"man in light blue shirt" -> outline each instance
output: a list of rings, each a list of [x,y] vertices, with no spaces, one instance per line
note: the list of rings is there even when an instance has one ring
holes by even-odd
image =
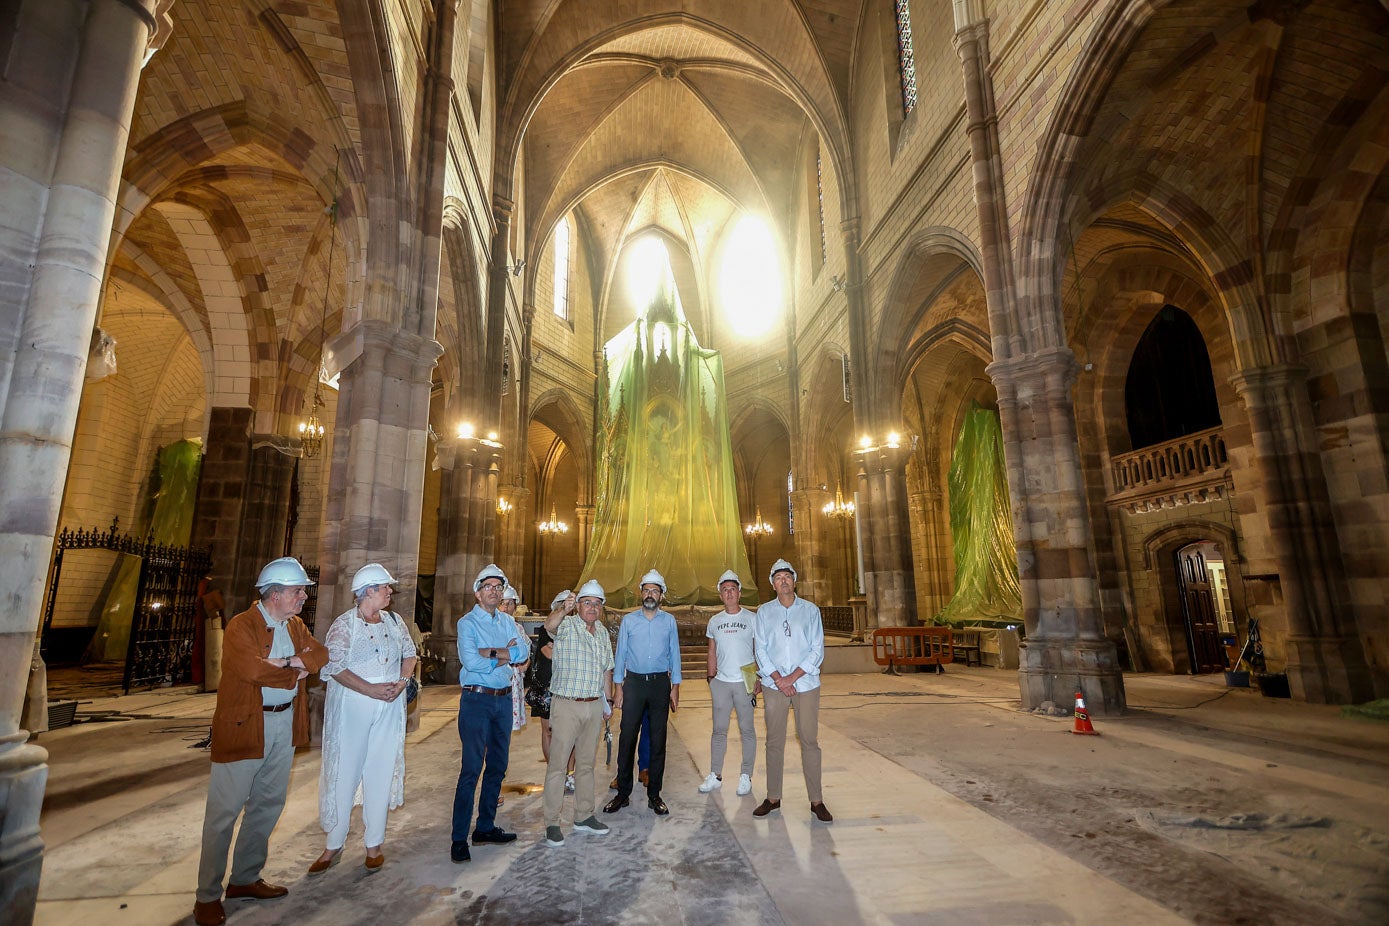
[[[477,798],[477,824],[471,835],[473,844],[514,842],[516,835],[503,830],[494,823],[500,789],[508,764],[512,722],[511,682],[513,666],[529,659],[529,644],[525,636],[517,634],[515,621],[499,608],[508,579],[497,565],[490,564],[482,569],[473,585],[478,604],[458,622],[457,635],[462,689],[457,723],[463,752],[453,807],[451,858],[454,862],[470,861],[469,834],[474,798],[479,777],[483,780]]]
[[[647,787],[648,805],[659,816],[670,812],[661,797],[664,769],[668,714],[677,710],[682,677],[677,623],[673,616],[659,608],[665,589],[665,580],[654,568],[641,578],[642,607],[624,616],[620,626],[613,675],[616,691],[614,707],[622,710],[617,787],[618,793],[603,809],[610,815],[629,805],[633,786],[633,764],[643,716],[649,714],[651,721],[651,761]]]

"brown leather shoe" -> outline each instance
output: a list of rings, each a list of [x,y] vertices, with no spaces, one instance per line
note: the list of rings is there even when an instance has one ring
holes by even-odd
[[[384,852],[374,857],[368,855],[365,859],[365,868],[370,872],[379,871],[384,864],[385,859]]]
[[[308,874],[312,875],[322,873],[337,863],[340,860],[342,849],[330,852],[326,851],[319,859],[315,860],[308,869]]]
[[[194,920],[197,926],[220,926],[226,922],[225,912],[220,899],[209,902],[195,901],[194,910]]]
[[[227,899],[234,899],[241,898],[262,900],[282,897],[288,894],[288,887],[271,884],[261,879],[251,884],[241,885],[228,885],[225,895]]]
[[[780,800],[764,799],[753,812],[754,817],[764,817],[772,812],[780,809]]]
[[[649,786],[649,770],[641,770],[638,776],[639,783],[644,787]]]
[[[815,802],[810,805],[811,812],[816,818],[822,822],[828,823],[833,821],[833,817],[823,802]]]

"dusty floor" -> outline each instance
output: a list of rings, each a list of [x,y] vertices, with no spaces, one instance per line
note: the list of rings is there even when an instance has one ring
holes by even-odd
[[[826,801],[837,817],[831,826],[810,822],[794,744],[789,747],[784,811],[762,822],[749,814],[764,792],[760,748],[752,797],[695,792],[708,766],[709,702],[702,685],[688,685],[672,731],[665,797],[674,813],[658,820],[639,802],[610,818],[610,837],[569,836],[563,849],[548,849],[542,839],[538,729],[533,722],[514,739],[502,824],[522,837],[510,847],[479,847],[467,866],[448,861],[448,819],[457,767],[456,688],[427,688],[422,729],[408,738],[407,802],[390,817],[384,871],[370,876],[362,869],[359,823],[341,865],[310,881],[303,871],[323,846],[317,816],[317,751],[301,751],[265,876],[292,888],[283,901],[227,903],[231,923],[884,923],[1389,923],[1389,724],[1341,718],[1337,709],[1262,698],[1256,691],[1223,689],[1216,678],[1129,676],[1129,715],[1096,721],[1101,737],[1070,736],[1071,721],[1021,713],[1013,673],[957,667],[946,674],[828,676],[821,711]],[[81,716],[105,719],[43,735],[52,765],[43,825],[47,848],[38,924],[186,924],[190,917],[208,759],[202,748],[213,697],[176,689],[83,703]],[[736,774],[736,741],[725,770]]]

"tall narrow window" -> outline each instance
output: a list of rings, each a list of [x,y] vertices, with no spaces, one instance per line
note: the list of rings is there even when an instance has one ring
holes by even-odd
[[[904,115],[908,114],[915,108],[917,93],[909,0],[895,0],[899,67]]]
[[[788,470],[787,481],[788,528],[788,534],[794,534],[795,530],[794,517],[794,506],[793,501],[794,485],[793,472]]]
[[[560,219],[555,228],[554,237],[554,313],[561,318],[568,319],[568,299],[570,256],[570,230],[567,217]]]
[[[825,221],[824,200],[823,171],[822,155],[817,146],[816,159],[816,180],[820,241],[820,256],[822,266],[827,260],[827,241]]]

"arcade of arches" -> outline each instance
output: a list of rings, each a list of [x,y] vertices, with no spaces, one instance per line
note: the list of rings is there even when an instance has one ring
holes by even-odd
[[[140,523],[158,450],[182,439],[201,441],[203,463],[189,542],[213,550],[213,582],[241,606],[260,563],[287,552],[321,568],[320,615],[340,612],[355,568],[379,560],[401,579],[400,610],[413,614],[416,585],[429,589],[435,636],[447,641],[480,564],[500,562],[535,609],[580,578],[597,508],[596,413],[604,346],[641,308],[629,282],[659,241],[694,338],[722,355],[739,516],[773,528],[746,551],[760,573],[779,555],[798,564],[802,594],[827,606],[860,603],[868,628],[930,620],[951,598],[955,581],[948,475],[962,419],[976,403],[1001,422],[1025,636],[1018,679],[1024,707],[1083,690],[1096,713],[1124,710],[1123,671],[1204,672],[1223,666],[1222,634],[1242,638],[1257,617],[1268,664],[1301,700],[1345,703],[1389,693],[1389,3],[1367,0],[1110,0],[1073,4],[1020,0],[640,0],[617,4],[514,0],[17,0],[0,8],[0,699],[4,882],[22,893],[41,856],[36,832],[45,754],[26,740],[42,705],[42,661],[81,654],[107,571],[72,567],[68,603],[41,625],[50,558],[59,529]],[[763,219],[774,243],[759,306],[734,310],[719,273],[745,218]],[[323,450],[306,454],[298,430],[322,395]],[[858,503],[852,523],[822,514],[838,492]]]

